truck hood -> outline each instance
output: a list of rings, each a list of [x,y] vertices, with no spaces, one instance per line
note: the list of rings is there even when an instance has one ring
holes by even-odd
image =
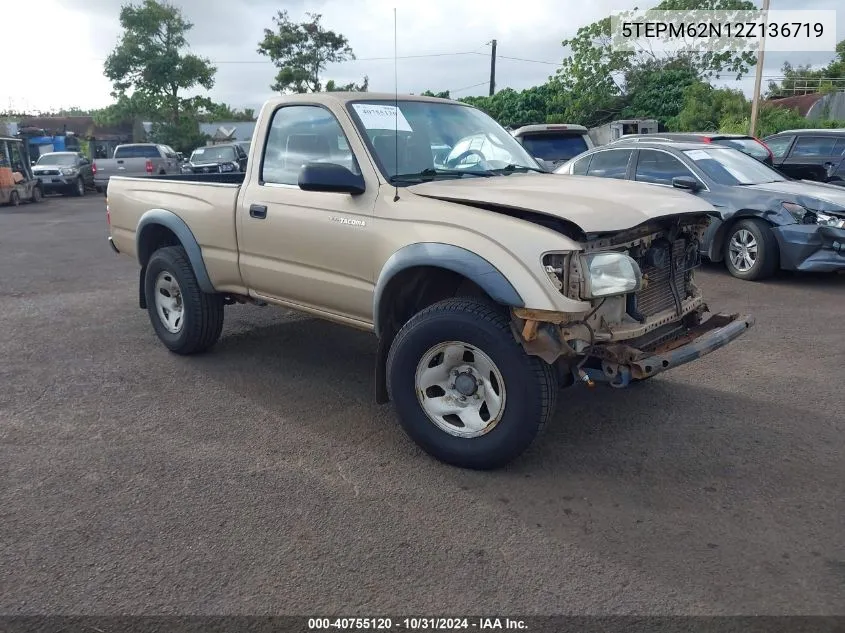
[[[418,195],[457,203],[478,204],[536,212],[566,220],[576,225],[586,233],[614,232],[629,229],[654,219],[672,215],[699,213],[716,213],[715,208],[697,196],[672,188],[620,180],[581,176],[530,173],[488,177],[467,177],[450,180],[431,181],[410,186],[408,190]]]
[[[746,186],[751,189],[784,194],[784,200],[797,203],[809,209],[816,211],[824,211],[845,212],[845,187],[812,181],[802,180],[800,181],[782,181]]]

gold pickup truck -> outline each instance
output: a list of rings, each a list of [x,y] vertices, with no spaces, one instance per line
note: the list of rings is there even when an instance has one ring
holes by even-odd
[[[702,234],[714,209],[700,199],[676,188],[545,173],[510,134],[478,109],[453,101],[413,96],[332,93],[285,96],[268,101],[259,114],[246,173],[110,178],[106,197],[112,250],[136,258],[140,267],[139,300],[161,342],[176,354],[207,351],[221,335],[225,306],[246,302],[290,308],[374,333],[378,339],[375,390],[378,403],[393,401],[403,428],[422,448],[442,461],[469,468],[498,468],[522,453],[552,416],[559,389],[575,384],[626,386],[695,359],[739,338],[754,322],[748,315],[710,315],[694,279]]]

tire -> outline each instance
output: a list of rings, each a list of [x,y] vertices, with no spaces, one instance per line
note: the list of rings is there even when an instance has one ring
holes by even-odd
[[[213,346],[219,338],[222,331],[224,312],[223,296],[205,293],[200,288],[192,267],[182,246],[170,246],[155,251],[148,262],[145,275],[144,288],[149,318],[158,337],[170,351],[182,355],[201,353]],[[160,310],[165,303],[181,305],[181,313],[179,308]],[[165,318],[165,314],[172,317],[168,323]],[[157,300],[158,296],[162,297],[160,304]],[[182,318],[173,317],[180,314]],[[174,293],[173,281],[176,285]]]
[[[78,178],[74,185],[73,192],[72,192],[75,197],[81,197],[85,196],[86,192],[84,180],[82,178]]]
[[[20,205],[20,197],[17,191],[11,191],[8,202],[8,205],[12,207],[16,207]]]
[[[728,271],[736,278],[751,281],[761,280],[773,276],[779,267],[779,255],[778,244],[769,224],[761,220],[753,219],[745,219],[738,222],[731,227],[726,236],[724,247],[724,258]],[[748,259],[743,259],[740,251],[735,250],[743,245],[756,248],[754,252],[749,251],[748,255],[751,259],[753,265],[748,266]],[[740,253],[737,263],[732,257],[732,252]]]
[[[33,187],[33,191],[30,200],[33,203],[38,203],[42,201],[43,197],[40,186]]]
[[[387,361],[387,388],[398,413],[400,424],[411,439],[432,456],[446,463],[465,468],[488,469],[502,467],[525,451],[553,415],[558,389],[553,368],[537,357],[527,355],[513,336],[508,319],[498,307],[475,298],[452,298],[436,303],[417,314],[402,327],[391,346]],[[462,395],[453,373],[456,367],[462,374],[470,365],[476,376],[486,376],[475,395],[462,391],[470,406],[449,399]],[[466,407],[447,424],[443,416],[437,421],[425,411],[446,402]],[[426,389],[428,367],[436,373],[441,366],[447,390],[434,386]],[[453,424],[458,420],[479,420],[488,426],[480,430]],[[472,412],[482,400],[480,417],[475,418]],[[433,352],[446,345],[442,356]],[[484,420],[483,407],[487,407],[488,420]],[[484,369],[489,367],[492,362],[492,374]],[[473,434],[462,437],[455,433]]]

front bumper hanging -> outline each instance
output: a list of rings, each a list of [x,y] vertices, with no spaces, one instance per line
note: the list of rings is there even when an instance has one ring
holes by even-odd
[[[601,369],[587,368],[576,370],[576,377],[589,384],[595,381],[606,382],[615,387],[626,387],[633,381],[645,379],[700,358],[728,344],[743,335],[755,322],[754,316],[734,314],[716,314],[704,322],[689,329],[687,333],[681,337],[659,346],[651,351],[635,355],[636,357],[624,362],[615,362],[607,359],[603,360]]]

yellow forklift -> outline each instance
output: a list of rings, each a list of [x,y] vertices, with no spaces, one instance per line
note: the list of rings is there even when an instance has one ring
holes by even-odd
[[[26,143],[22,139],[7,137],[0,137],[0,205],[18,206],[22,201],[40,202],[42,198],[42,193],[39,180],[33,177]]]

